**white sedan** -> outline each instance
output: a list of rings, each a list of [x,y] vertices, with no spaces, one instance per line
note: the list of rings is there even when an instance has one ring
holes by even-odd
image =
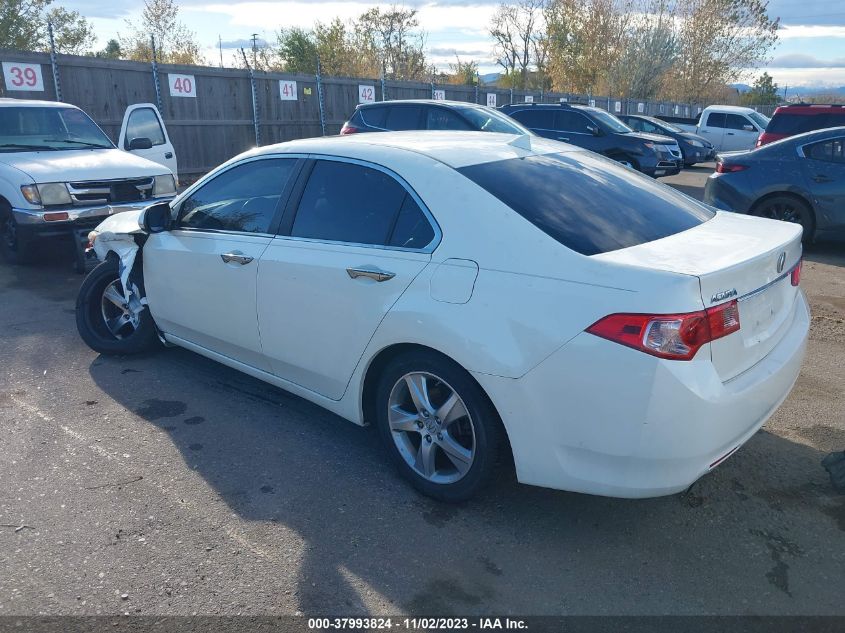
[[[487,133],[412,132],[301,140],[252,150],[217,168],[170,203],[109,218],[91,237],[102,262],[82,285],[76,315],[81,337],[101,353],[135,353],[164,343],[181,346],[306,398],[357,424],[375,423],[400,471],[423,493],[451,502],[471,497],[512,457],[520,482],[619,498],[678,493],[732,454],[759,429],[789,393],[799,373],[809,328],[808,306],[800,288],[801,228],[794,224],[720,212],[593,153],[539,138]]]

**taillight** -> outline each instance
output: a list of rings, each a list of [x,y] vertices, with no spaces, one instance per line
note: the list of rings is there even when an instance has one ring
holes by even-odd
[[[348,135],[353,134],[359,132],[359,129],[353,126],[349,125],[349,123],[345,123],[340,131],[340,135]]]
[[[716,168],[716,173],[730,173],[739,172],[748,169],[748,165],[734,164],[726,164],[723,162],[718,162]]]
[[[758,148],[762,146],[763,145],[762,134],[757,140],[755,144],[755,148]]]
[[[738,302],[734,300],[699,312],[665,315],[643,314],[613,314],[601,319],[585,330],[595,335],[658,357],[673,360],[691,360],[704,344],[728,335],[740,329]]]
[[[792,269],[791,274],[791,282],[792,286],[799,286],[800,282],[802,265],[803,263],[803,259],[801,259],[796,266]]]

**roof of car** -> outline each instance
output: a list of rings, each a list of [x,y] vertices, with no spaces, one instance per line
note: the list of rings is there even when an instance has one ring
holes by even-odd
[[[725,112],[738,113],[747,113],[757,111],[752,108],[743,106],[725,105],[711,105],[704,109],[721,111]]]
[[[0,98],[0,107],[38,107],[75,108],[78,107],[71,104],[61,102],[38,100],[30,100],[4,97],[6,98]]]
[[[379,164],[413,154],[425,156],[454,168],[505,159],[581,150],[575,147],[534,136],[469,131],[465,132],[445,131],[410,131],[406,132],[386,132],[312,138],[296,140],[250,150],[249,155],[284,153],[320,154],[369,160]]]
[[[780,114],[784,113],[810,115],[825,114],[833,113],[840,114],[845,116],[845,106],[838,104],[790,104],[777,107],[774,114]]]
[[[358,108],[365,108],[381,106],[416,104],[449,106],[450,107],[485,107],[481,105],[469,102],[449,100],[417,99],[404,99],[402,100],[393,100],[369,103],[359,104]]]

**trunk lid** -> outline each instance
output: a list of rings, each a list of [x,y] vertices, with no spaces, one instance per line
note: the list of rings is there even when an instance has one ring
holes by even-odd
[[[707,308],[737,299],[740,317],[740,330],[710,344],[712,359],[721,380],[729,380],[757,363],[773,349],[788,330],[794,317],[795,302],[799,289],[791,284],[790,272],[801,259],[801,227],[795,224],[719,211],[714,218],[692,229],[655,241],[594,256],[596,259],[695,276],[699,281],[703,306]]]

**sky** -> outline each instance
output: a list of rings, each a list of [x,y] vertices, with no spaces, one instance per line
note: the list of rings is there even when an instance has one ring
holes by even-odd
[[[326,22],[336,16],[350,20],[378,3],[358,0],[178,0],[181,7],[180,19],[193,31],[210,62],[219,63],[218,37],[223,39],[223,65],[232,66],[238,46],[251,46],[250,38],[256,33],[260,39],[273,41],[276,30],[296,26],[309,28],[318,20]],[[750,71],[748,83],[763,70],[767,71],[782,88],[788,85],[790,94],[804,86],[845,86],[845,3],[834,0],[769,0],[769,16],[782,18],[779,42],[767,67]],[[427,33],[427,51],[429,58],[440,69],[446,70],[455,57],[478,61],[481,74],[497,71],[487,27],[499,0],[408,0],[403,4],[417,9],[421,28]],[[57,4],[77,10],[93,23],[100,48],[107,40],[127,31],[126,19],[138,20],[143,6],[142,0],[57,0]]]

